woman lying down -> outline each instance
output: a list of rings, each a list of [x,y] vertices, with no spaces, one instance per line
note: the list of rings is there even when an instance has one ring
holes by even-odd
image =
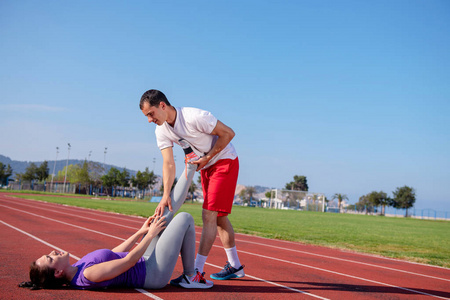
[[[195,251],[195,231],[193,217],[189,214],[183,212],[174,217],[166,227],[165,217],[150,216],[138,231],[112,250],[106,249],[97,250],[86,255],[73,265],[69,264],[69,253],[55,250],[48,255],[44,255],[32,263],[30,269],[30,282],[23,282],[19,286],[33,289],[46,288],[58,288],[62,286],[70,286],[77,289],[95,289],[109,287],[123,287],[153,289],[161,289],[168,283],[176,264],[179,254],[181,254],[183,269],[183,274],[179,277],[170,281],[170,284],[185,288],[196,288],[205,289],[213,287],[213,283],[205,279],[203,275],[194,269]],[[133,247],[143,235],[141,242],[134,249]]]

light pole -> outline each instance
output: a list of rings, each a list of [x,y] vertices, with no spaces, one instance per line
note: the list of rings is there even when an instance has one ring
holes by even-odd
[[[55,174],[55,171],[56,163],[59,151],[59,147],[56,147],[56,156],[55,160],[54,165],[52,176],[51,185],[51,191],[53,191],[53,182]]]
[[[156,158],[153,158],[153,171],[154,173],[155,166]]]
[[[68,143],[68,156],[66,164],[65,176],[64,178],[63,193],[67,192],[65,190],[66,180],[68,167],[68,163],[70,155],[70,151],[71,147],[70,143]]]
[[[106,170],[105,165],[106,159],[107,147],[105,147],[104,154],[104,163],[103,166],[105,175],[106,174]]]

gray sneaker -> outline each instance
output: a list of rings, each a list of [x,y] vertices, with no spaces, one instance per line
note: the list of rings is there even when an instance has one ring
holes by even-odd
[[[242,265],[237,269],[231,266],[229,262],[227,261],[226,265],[225,265],[223,270],[217,273],[212,274],[211,273],[210,278],[217,280],[226,280],[236,278],[241,278],[245,276],[243,269],[246,266]]]

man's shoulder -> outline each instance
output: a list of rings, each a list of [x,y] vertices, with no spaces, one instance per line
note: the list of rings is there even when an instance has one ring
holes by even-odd
[[[192,107],[183,107],[179,108],[182,112],[184,114],[210,114],[210,112],[203,109]]]
[[[208,111],[202,109],[191,107],[181,107],[180,110],[182,114],[184,119],[189,122],[190,121],[203,118],[206,117],[213,117],[212,113]]]

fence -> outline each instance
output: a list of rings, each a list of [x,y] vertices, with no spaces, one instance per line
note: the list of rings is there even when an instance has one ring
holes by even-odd
[[[381,207],[363,207],[358,209],[354,204],[352,209],[348,209],[346,203],[342,203],[340,208],[337,200],[327,201],[323,193],[313,193],[302,191],[276,189],[270,190],[270,198],[264,198],[258,201],[252,201],[250,206],[257,206],[265,208],[297,210],[304,211],[312,211],[336,213],[362,214],[367,215],[381,215],[382,209]],[[406,211],[406,209],[398,209],[390,207],[384,207],[384,215],[388,217],[405,217],[405,216],[413,218],[435,220],[450,220],[450,212],[446,211],[439,211],[431,209],[421,209],[411,208]]]
[[[45,182],[41,183],[33,181],[20,181],[18,182],[10,182],[7,189],[16,190],[26,190],[46,192],[56,193],[79,194],[98,196],[125,197],[144,199],[145,198],[151,196],[159,195],[160,192],[156,190],[148,188],[144,189],[138,189],[134,187],[111,187],[88,185],[76,183],[65,182]]]
[[[408,209],[409,210],[390,207],[385,207],[384,216],[391,217],[409,217],[418,219],[439,220],[450,220],[450,211],[439,211],[432,209],[417,209],[413,207]],[[356,208],[350,209],[345,208],[340,211],[343,213],[357,214],[374,215],[382,215],[382,207],[371,207],[369,210],[366,206],[364,209],[357,210]]]

